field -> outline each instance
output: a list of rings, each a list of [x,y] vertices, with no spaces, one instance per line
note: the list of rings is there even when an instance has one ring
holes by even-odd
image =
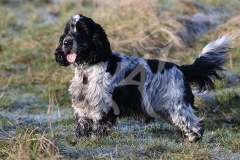
[[[92,18],[98,23],[102,25],[108,35],[113,51],[128,55],[147,58],[152,58],[169,61],[180,65],[193,63],[205,45],[221,36],[235,34],[240,32],[240,0],[191,0],[187,1],[167,0],[121,0],[117,1],[111,0],[83,0],[79,1],[33,0],[15,0],[11,1],[0,1],[0,137],[0,159],[130,159],[240,159],[240,42],[239,36],[232,43],[233,49],[229,54],[223,81],[216,83],[216,90],[208,93],[198,93],[193,86],[196,100],[195,105],[198,109],[195,113],[200,117],[204,117],[205,131],[203,141],[195,143],[180,142],[180,135],[170,126],[159,118],[153,123],[146,125],[132,119],[119,119],[114,131],[109,136],[89,138],[75,146],[71,146],[70,142],[74,135],[75,121],[67,89],[74,72],[73,67],[61,67],[55,62],[54,52],[65,25],[71,16],[80,13]]]

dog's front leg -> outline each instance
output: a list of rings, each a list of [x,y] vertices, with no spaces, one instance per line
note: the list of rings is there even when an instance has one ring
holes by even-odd
[[[102,124],[101,120],[95,120],[93,123],[93,134],[97,136],[98,135],[103,135],[104,131],[104,126]]]
[[[107,135],[112,129],[113,124],[112,126],[109,122],[95,121],[97,122],[93,122],[93,127],[92,131],[93,135],[98,136]]]
[[[72,145],[76,145],[79,140],[85,139],[85,137],[89,136],[90,131],[91,133],[92,127],[92,121],[83,116],[78,116],[78,114],[76,114],[76,124],[77,124],[75,132],[75,136],[72,141],[71,143]]]
[[[93,122],[93,126],[92,131],[93,135],[97,136],[101,136],[105,134],[107,134],[108,129],[107,129],[108,127],[106,119],[106,117],[101,114],[102,115],[97,118],[94,118]]]
[[[93,124],[92,133],[97,136],[99,135],[100,136],[108,134],[111,130],[112,132],[112,128],[116,121],[116,117],[118,116],[114,115],[113,110],[112,108],[111,111],[107,114],[103,113],[103,117],[102,115],[101,119],[95,119],[93,120]]]

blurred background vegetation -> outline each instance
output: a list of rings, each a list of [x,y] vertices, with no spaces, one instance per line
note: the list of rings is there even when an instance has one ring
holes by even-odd
[[[221,82],[217,82],[217,90],[209,94],[196,94],[196,105],[199,109],[198,114],[204,117],[206,126],[205,138],[201,144],[189,144],[184,147],[174,141],[176,134],[162,130],[144,144],[132,133],[127,133],[127,137],[122,131],[115,132],[107,138],[91,139],[79,146],[78,151],[73,148],[66,147],[73,134],[74,127],[65,132],[62,126],[74,124],[74,119],[72,115],[70,99],[67,90],[70,81],[73,75],[73,67],[61,67],[55,62],[54,52],[67,21],[75,14],[82,14],[91,18],[96,22],[102,25],[108,35],[113,51],[127,55],[171,61],[180,65],[193,63],[205,45],[221,36],[235,34],[240,32],[240,0],[234,0],[125,0],[5,0],[1,0],[0,5],[0,128],[0,158],[19,159],[33,159],[37,157],[54,159],[59,158],[79,157],[88,158],[105,158],[118,157],[129,158],[139,157],[160,158],[186,159],[222,157],[239,157],[240,149],[239,133],[240,125],[240,106],[239,78],[240,68],[239,37],[232,42],[234,50],[229,54],[226,66],[225,79]],[[117,146],[119,139],[123,140],[122,144],[128,144],[128,146]],[[146,131],[147,137],[151,132],[156,133],[154,129]],[[168,44],[172,44],[170,50],[164,50]],[[143,146],[138,149],[139,143]],[[123,121],[119,123],[129,124]],[[156,49],[145,49],[151,47]]]

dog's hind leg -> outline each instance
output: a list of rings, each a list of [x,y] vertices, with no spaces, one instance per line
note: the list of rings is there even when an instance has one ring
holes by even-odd
[[[180,105],[173,106],[168,109],[168,110],[157,112],[162,118],[172,125],[178,130],[179,130],[185,139],[190,142],[195,142],[201,140],[203,135],[204,129],[204,125],[203,121],[194,114],[194,111],[191,105],[189,104],[178,104]]]
[[[202,119],[197,117],[194,112],[194,96],[192,93],[191,88],[181,71],[177,68],[173,66],[171,69],[166,70],[161,74],[159,76],[157,80],[152,82],[152,86],[158,90],[153,93],[154,98],[151,102],[151,106],[153,111],[159,115],[168,122],[182,132],[187,140],[191,142],[200,140],[202,137],[204,129],[204,125]],[[156,83],[160,81],[162,83]],[[153,113],[152,116],[156,116]],[[151,112],[150,113],[151,116]]]
[[[189,104],[183,104],[182,106],[178,106],[179,108],[177,111],[170,113],[170,117],[173,125],[179,129],[185,138],[190,142],[195,142],[202,139],[203,134],[204,130],[204,125],[203,121],[194,114],[194,111],[191,105]]]

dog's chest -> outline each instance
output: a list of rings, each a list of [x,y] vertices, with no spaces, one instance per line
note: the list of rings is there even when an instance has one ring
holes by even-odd
[[[100,116],[103,112],[107,113],[110,109],[112,101],[112,97],[109,91],[110,86],[111,82],[111,76],[110,74],[106,72],[106,68],[104,63],[101,63],[84,70],[79,69],[81,70],[76,69],[75,71],[75,75],[72,80],[69,89],[69,93],[71,97],[72,103],[75,113],[76,113],[80,116],[85,116],[91,119],[98,115]]]
[[[69,88],[69,94],[71,95],[71,99],[73,104],[79,104],[78,107],[83,108],[84,106],[84,103],[87,103],[86,96],[87,92],[85,92],[89,89],[88,82],[88,77],[86,73],[78,71],[78,73],[75,72],[75,75],[71,82],[71,84]],[[79,106],[81,103],[83,106]]]

